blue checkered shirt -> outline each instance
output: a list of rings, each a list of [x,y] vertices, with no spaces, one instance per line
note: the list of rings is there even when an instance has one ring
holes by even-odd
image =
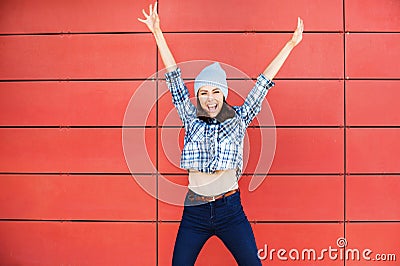
[[[260,112],[262,103],[269,89],[276,85],[262,74],[258,76],[256,83],[246,98],[243,105],[239,106],[232,106],[236,113],[234,117],[221,123],[214,119],[210,119],[208,123],[198,118],[196,114],[196,108],[190,100],[189,92],[181,77],[181,71],[179,67],[175,70],[165,74],[167,85],[172,95],[172,99],[185,128],[184,146],[181,157],[180,163],[180,167],[184,169],[195,169],[207,173],[212,173],[218,170],[237,169],[240,176],[243,164],[243,141],[246,129],[255,116]]]

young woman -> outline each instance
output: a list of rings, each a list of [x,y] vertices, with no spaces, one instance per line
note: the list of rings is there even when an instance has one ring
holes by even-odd
[[[294,47],[302,40],[303,26],[303,21],[299,17],[297,28],[293,35],[273,61],[269,65],[258,77],[255,85],[249,93],[242,106],[230,106],[225,102],[228,95],[228,89],[225,72],[218,63],[211,64],[202,70],[196,78],[194,84],[195,93],[197,98],[197,107],[191,103],[188,90],[181,77],[181,72],[176,63],[161,31],[156,2],[154,6],[150,5],[148,14],[142,10],[145,19],[137,19],[145,23],[154,36],[167,72],[165,76],[176,108],[185,128],[184,146],[181,158],[180,166],[188,170],[189,182],[182,218],[177,235],[172,260],[172,265],[194,265],[198,255],[205,242],[213,235],[219,237],[230,251],[239,265],[262,265],[258,257],[256,243],[252,229],[242,207],[238,182],[241,174],[243,161],[243,140],[247,127],[260,110],[262,102],[268,91],[274,84],[273,79]]]

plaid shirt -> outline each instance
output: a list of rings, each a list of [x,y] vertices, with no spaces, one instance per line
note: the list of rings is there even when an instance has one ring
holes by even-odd
[[[272,81],[268,80],[263,74],[259,75],[256,83],[241,106],[232,106],[236,113],[235,117],[228,119],[221,123],[214,119],[210,119],[208,123],[200,119],[196,115],[196,108],[190,100],[189,92],[181,77],[181,71],[179,67],[178,69],[165,74],[167,85],[172,95],[172,99],[185,128],[184,146],[181,157],[180,163],[180,167],[186,169],[195,169],[207,173],[212,173],[218,170],[237,169],[240,176],[243,164],[243,141],[246,129],[255,116],[260,112],[262,103],[269,89],[275,85]]]

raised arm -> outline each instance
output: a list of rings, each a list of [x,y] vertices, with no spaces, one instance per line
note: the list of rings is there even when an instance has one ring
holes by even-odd
[[[196,107],[191,103],[189,92],[181,76],[180,68],[177,67],[175,60],[167,44],[160,27],[160,20],[157,11],[157,2],[155,2],[154,7],[150,4],[149,9],[149,14],[142,10],[145,19],[138,18],[138,20],[144,23],[154,35],[162,59],[167,70],[165,74],[167,84],[172,96],[172,100],[185,127],[185,129],[196,116]]]
[[[144,23],[154,35],[156,42],[160,52],[161,57],[168,72],[175,70],[177,68],[175,60],[167,44],[160,27],[160,20],[157,11],[157,2],[155,2],[154,7],[151,4],[149,7],[149,14],[146,13],[143,8],[142,12],[145,18],[145,19],[138,18],[138,20]]]
[[[275,58],[268,66],[264,71],[263,74],[270,80],[272,80],[276,75],[289,55],[293,48],[300,43],[302,39],[302,35],[304,27],[303,22],[300,17],[298,20],[297,28],[294,33],[290,41],[286,43],[286,44],[283,48]]]
[[[247,127],[259,112],[260,112],[263,99],[264,99],[267,94],[269,89],[275,85],[275,84],[272,80],[278,72],[292,50],[302,39],[303,25],[303,21],[298,17],[298,23],[297,28],[292,37],[290,41],[289,41],[265,70],[262,75],[259,76],[255,85],[246,98],[244,104],[237,108],[237,112],[246,124]]]

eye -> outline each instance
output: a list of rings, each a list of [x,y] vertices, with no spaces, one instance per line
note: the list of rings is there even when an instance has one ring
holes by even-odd
[[[204,96],[208,94],[206,93],[208,92],[202,91],[201,90],[200,95]]]
[[[220,90],[214,90],[213,93],[215,94],[219,94],[220,92]]]

